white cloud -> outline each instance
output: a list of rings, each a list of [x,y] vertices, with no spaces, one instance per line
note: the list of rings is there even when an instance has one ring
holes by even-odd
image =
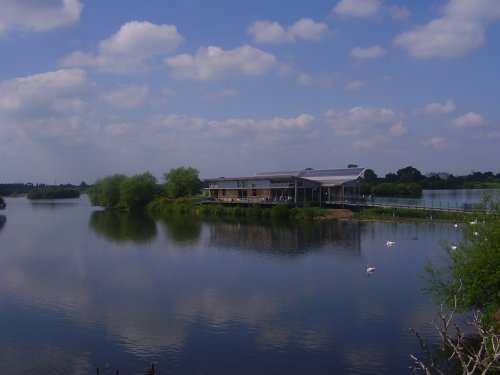
[[[165,63],[172,68],[171,76],[178,79],[200,80],[201,81],[221,79],[242,74],[255,76],[264,74],[274,67],[277,63],[276,56],[247,45],[230,50],[224,51],[220,47],[210,46],[207,48],[199,48],[195,55],[184,54],[165,59]]]
[[[356,80],[349,82],[346,86],[346,90],[349,91],[354,91],[359,89],[365,86],[365,83],[358,80]]]
[[[351,50],[350,55],[351,56],[357,58],[364,59],[377,58],[382,56],[386,53],[385,49],[378,45],[377,45],[366,48],[356,47]]]
[[[381,0],[340,0],[337,4],[333,9],[334,12],[340,15],[344,16],[366,18],[372,17],[378,13],[380,9],[382,4]]]
[[[302,73],[297,77],[297,81],[301,84],[306,86],[310,86],[314,84],[312,77],[308,74],[306,73]]]
[[[264,21],[260,20],[253,22],[247,29],[247,33],[253,37],[253,41],[257,43],[269,43],[276,44],[293,42],[297,39],[301,39],[311,41],[318,42],[322,40],[326,37],[331,34],[327,24],[316,22],[309,18],[303,18],[298,21],[286,28],[286,29],[277,22]]]
[[[17,117],[36,117],[53,116],[57,113],[68,110],[81,108],[82,102],[77,99],[87,96],[94,89],[94,85],[88,80],[86,72],[80,69],[65,69],[57,71],[33,75],[0,82],[0,114]]]
[[[397,137],[401,136],[407,133],[408,131],[408,127],[404,125],[402,121],[401,121],[397,123],[396,123],[389,129],[390,135]]]
[[[484,126],[487,122],[483,117],[478,114],[473,112],[470,112],[466,114],[455,119],[451,122],[449,127],[453,129],[459,129],[474,128]]]
[[[453,112],[456,108],[456,107],[453,100],[452,99],[448,99],[446,103],[443,104],[435,102],[429,104],[422,108],[417,109],[415,112],[417,114],[436,115],[447,114]]]
[[[202,98],[211,100],[223,97],[232,97],[237,95],[238,94],[236,90],[232,89],[222,89],[222,90],[211,92],[206,93],[202,95]]]
[[[384,142],[386,139],[382,136],[378,135],[368,139],[358,140],[353,142],[353,147],[357,149],[368,149],[372,148],[378,144]]]
[[[82,3],[78,0],[46,1],[30,1],[8,0],[3,0],[1,4],[0,21],[0,36],[12,30],[44,31],[66,26],[70,25],[79,21],[81,12],[83,7]]]
[[[125,85],[116,90],[103,92],[98,95],[98,98],[113,107],[117,108],[132,109],[150,106],[150,105],[154,104],[155,100],[151,95],[150,88],[146,85],[139,86],[137,85]]]
[[[404,20],[410,17],[411,16],[411,12],[410,11],[407,7],[398,5],[394,5],[389,8],[389,10],[390,14],[393,19],[398,20]]]
[[[247,28],[247,33],[253,36],[254,42],[259,43],[276,43],[276,44],[289,42],[293,42],[293,36],[286,31],[278,22],[262,21],[256,21]]]
[[[305,86],[310,86],[317,85],[329,88],[333,86],[334,82],[334,78],[331,74],[323,73],[313,78],[310,74],[306,73],[301,73],[297,78],[297,82]]]
[[[435,149],[446,149],[450,147],[450,143],[449,142],[446,138],[439,136],[434,136],[430,138],[424,141],[423,140],[423,145],[431,147]]]
[[[483,45],[485,41],[485,30],[490,23],[500,19],[500,2],[496,0],[450,0],[443,9],[441,18],[437,18],[426,24],[417,26],[410,30],[399,35],[394,39],[394,43],[405,49],[413,56],[419,58],[450,58],[461,57]]]
[[[337,113],[330,110],[325,113],[325,121],[332,126],[335,130],[336,135],[343,136],[349,136],[358,135],[364,132],[372,133],[375,130],[380,131],[380,125],[384,128],[388,128],[392,125],[396,115],[395,111],[385,108],[379,108],[359,107],[354,107],[345,112]]]
[[[323,40],[329,33],[328,26],[324,23],[318,23],[309,18],[303,18],[296,22],[288,28],[288,32],[292,35],[298,38],[306,40],[311,41],[317,42]]]
[[[176,26],[165,24],[158,25],[148,22],[131,21],[122,25],[118,32],[114,34],[110,37],[100,42],[97,54],[90,53],[86,53],[79,51],[72,53],[63,60],[63,66],[82,67],[94,67],[105,72],[127,73],[133,71],[142,71],[146,70],[145,61],[154,57],[167,54],[177,48],[184,39],[182,35],[178,33]]]

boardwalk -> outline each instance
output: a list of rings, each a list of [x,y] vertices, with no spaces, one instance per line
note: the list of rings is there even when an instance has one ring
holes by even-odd
[[[431,200],[394,198],[379,198],[352,197],[342,200],[314,202],[306,202],[308,205],[335,208],[348,208],[354,210],[371,207],[388,208],[405,208],[421,210],[457,212],[474,212],[478,206],[477,204],[463,203],[450,204],[449,202],[442,202]],[[284,199],[270,200],[252,197],[246,198],[213,198],[200,200],[199,204],[215,204],[238,205],[251,205],[272,206],[278,204],[285,204],[292,206],[305,205],[303,204],[297,204],[290,200]]]

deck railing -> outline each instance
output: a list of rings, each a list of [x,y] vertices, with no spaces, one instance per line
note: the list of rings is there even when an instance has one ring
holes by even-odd
[[[335,200],[325,200],[321,201],[321,205],[328,206],[338,206],[342,205],[348,207],[360,207],[403,208],[429,210],[465,212],[472,212],[476,211],[479,205],[471,203],[465,203],[417,199],[405,198],[388,198],[380,197],[372,198],[357,196],[351,196],[343,199]],[[269,198],[255,197],[236,198],[222,197],[212,197],[199,199],[199,203],[246,204],[272,205],[279,204],[288,204],[292,205],[296,204],[293,198],[285,197],[273,197]],[[318,205],[320,201],[309,202],[297,202],[298,205],[307,204],[313,204]]]

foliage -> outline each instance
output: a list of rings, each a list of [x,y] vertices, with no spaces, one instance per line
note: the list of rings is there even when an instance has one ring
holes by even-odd
[[[422,189],[418,184],[414,183],[404,183],[388,182],[384,182],[371,187],[371,193],[377,196],[403,196],[420,197]]]
[[[420,197],[423,189],[475,189],[480,188],[485,189],[492,188],[490,189],[500,188],[500,172],[495,175],[491,172],[473,172],[468,175],[458,177],[451,174],[443,173],[435,173],[425,176],[417,169],[411,166],[400,169],[395,173],[387,173],[384,178],[379,178],[372,169],[365,170],[364,177],[361,184],[361,193],[366,195],[373,194],[377,196],[403,196]]]
[[[116,175],[108,176],[99,180],[87,191],[92,205],[101,206],[108,208],[125,208],[121,202],[120,187],[122,182],[128,178],[124,175],[120,174],[114,174]]]
[[[414,183],[420,181],[423,177],[420,171],[412,166],[408,166],[406,167],[398,170],[396,174],[398,178],[398,181],[402,183]]]
[[[121,201],[124,206],[132,210],[143,208],[148,203],[153,200],[154,197],[157,192],[156,178],[149,172],[145,172],[145,173],[133,176],[122,181],[120,187],[120,191]]]
[[[27,198],[32,200],[43,199],[54,199],[73,198],[77,198],[80,196],[80,192],[76,189],[57,187],[49,186],[51,187],[37,188],[32,190],[28,193]]]
[[[159,191],[158,187],[156,183],[156,178],[149,172],[130,177],[120,174],[109,176],[99,180],[87,191],[92,205],[101,206],[110,209],[128,209],[133,210],[142,208],[152,201],[154,197]]]
[[[284,219],[289,217],[290,215],[290,211],[287,205],[281,204],[277,204],[276,206],[275,204],[271,210],[271,217],[277,219]]]
[[[187,196],[192,196],[200,193],[203,185],[202,181],[198,177],[198,170],[191,167],[180,167],[175,169],[171,169],[168,173],[164,173],[165,190],[169,198],[177,198]]]
[[[487,198],[478,211],[475,219],[463,227],[463,239],[456,248],[446,247],[448,255],[441,267],[437,267],[431,264],[426,265],[424,278],[428,283],[427,291],[431,292],[438,300],[452,306],[455,302],[459,311],[465,311],[479,309],[485,312],[487,319],[493,315],[500,307],[500,202],[494,202]]]
[[[500,202],[487,197],[476,213],[475,218],[463,227],[463,240],[456,246],[446,246],[448,256],[442,266],[426,265],[424,278],[428,283],[427,291],[432,293],[440,305],[437,315],[438,323],[434,325],[442,340],[442,348],[436,352],[443,360],[439,360],[427,346],[417,331],[410,329],[418,338],[426,358],[422,359],[411,355],[415,365],[413,369],[422,371],[429,375],[434,374],[448,374],[454,367],[458,367],[462,374],[470,375],[477,374],[500,374],[500,221]],[[474,315],[464,322],[472,328],[472,333],[465,334],[454,320],[455,311],[467,312],[474,311]],[[442,308],[444,302],[452,311],[446,313]]]
[[[364,180],[369,183],[377,181],[378,177],[372,169],[366,169],[364,173]]]

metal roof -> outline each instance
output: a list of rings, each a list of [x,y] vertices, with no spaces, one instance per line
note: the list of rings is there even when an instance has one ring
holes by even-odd
[[[302,171],[277,171],[273,172],[259,172],[255,174],[255,177],[286,177],[290,176],[299,177]]]
[[[342,169],[337,169],[315,170],[305,170],[302,176],[303,178],[311,180],[320,182],[323,186],[337,186],[345,183],[350,181],[354,181],[361,177],[366,169],[364,168],[346,168]]]
[[[324,186],[338,186],[351,181],[354,181],[361,177],[366,169],[357,167],[355,168],[331,169],[322,169],[318,170],[314,169],[309,169],[297,171],[286,171],[264,172],[259,172],[250,177],[225,177],[206,179],[210,181],[235,180],[257,180],[266,179],[289,178],[294,178],[303,179],[320,183]]]

